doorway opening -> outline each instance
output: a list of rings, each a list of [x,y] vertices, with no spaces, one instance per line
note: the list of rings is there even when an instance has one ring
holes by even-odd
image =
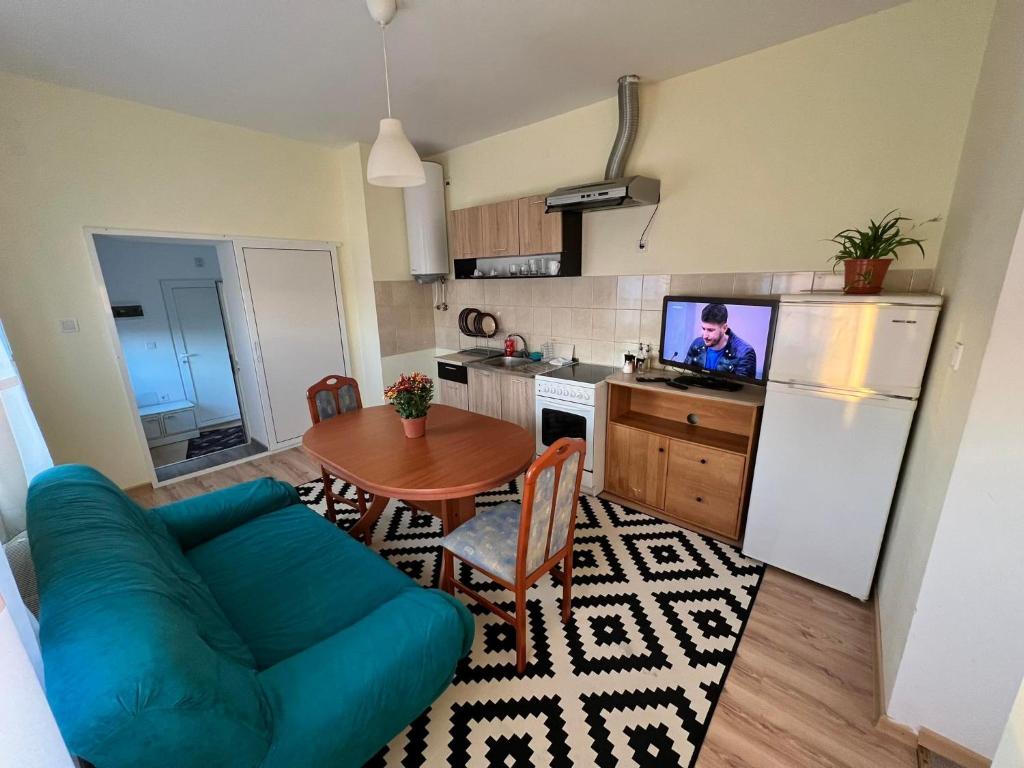
[[[246,390],[236,350],[247,350],[248,342],[232,243],[186,239],[97,234],[93,237],[100,269],[110,303],[122,356],[158,483],[268,452],[265,431],[255,414],[247,417],[246,403],[260,395]]]

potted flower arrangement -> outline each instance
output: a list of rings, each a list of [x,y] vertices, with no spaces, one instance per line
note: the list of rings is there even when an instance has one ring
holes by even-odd
[[[905,235],[901,229],[902,222],[908,222],[912,220],[899,215],[899,211],[895,209],[890,211],[878,222],[871,220],[866,230],[853,228],[844,230],[833,236],[830,241],[840,246],[839,251],[830,258],[834,261],[833,271],[841,262],[844,266],[844,294],[875,294],[881,292],[884,279],[892,261],[898,259],[897,249],[909,246],[916,247],[924,258],[923,240]],[[938,216],[910,227],[909,232],[921,225],[938,221]]]
[[[401,375],[399,379],[386,389],[384,395],[386,401],[393,404],[402,421],[404,431],[407,438],[419,438],[425,434],[426,418],[434,391],[433,380],[422,373],[416,372],[409,375]]]

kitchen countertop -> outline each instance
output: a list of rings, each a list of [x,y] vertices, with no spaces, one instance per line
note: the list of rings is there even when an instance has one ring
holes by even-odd
[[[439,361],[446,362],[458,365],[465,365],[468,363],[502,355],[503,351],[493,348],[479,348],[468,349],[437,356],[434,358]]]
[[[503,374],[531,378],[549,373],[565,366],[552,365],[550,362],[539,361],[513,368],[507,368],[500,366],[488,365],[481,360],[465,363],[466,367],[477,368],[482,370],[493,371]]]
[[[608,383],[640,389],[647,389],[683,395],[689,395],[747,405],[760,406],[764,404],[766,389],[762,386],[746,384],[740,390],[733,392],[709,389],[692,386],[686,390],[671,387],[664,383],[652,383],[636,382],[636,374],[627,374],[618,372],[611,375],[604,380]],[[673,377],[679,374],[674,374],[670,371],[656,370],[640,374],[645,377]]]

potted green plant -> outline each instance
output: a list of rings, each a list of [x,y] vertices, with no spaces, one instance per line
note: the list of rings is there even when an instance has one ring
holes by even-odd
[[[425,433],[426,419],[433,395],[434,387],[432,379],[422,373],[415,372],[410,375],[402,374],[398,380],[385,389],[384,396],[386,401],[394,405],[396,411],[402,420],[403,428],[407,438],[416,438],[423,437]]]
[[[850,294],[876,294],[880,292],[887,272],[893,260],[898,260],[898,249],[910,246],[916,247],[924,258],[923,240],[903,234],[902,224],[913,220],[899,215],[898,209],[892,209],[878,222],[871,220],[866,230],[853,228],[844,230],[833,236],[829,241],[839,245],[839,251],[831,257],[834,271],[841,262],[844,266],[844,292]],[[908,232],[924,224],[939,221],[939,216],[912,226]]]

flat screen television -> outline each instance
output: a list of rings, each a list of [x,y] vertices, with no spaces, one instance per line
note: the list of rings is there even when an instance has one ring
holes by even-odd
[[[769,299],[723,298],[680,296],[666,296],[664,300],[661,333],[660,360],[663,365],[684,369],[690,373],[675,380],[676,385],[687,384],[722,389],[738,389],[743,383],[766,384],[778,303]]]

